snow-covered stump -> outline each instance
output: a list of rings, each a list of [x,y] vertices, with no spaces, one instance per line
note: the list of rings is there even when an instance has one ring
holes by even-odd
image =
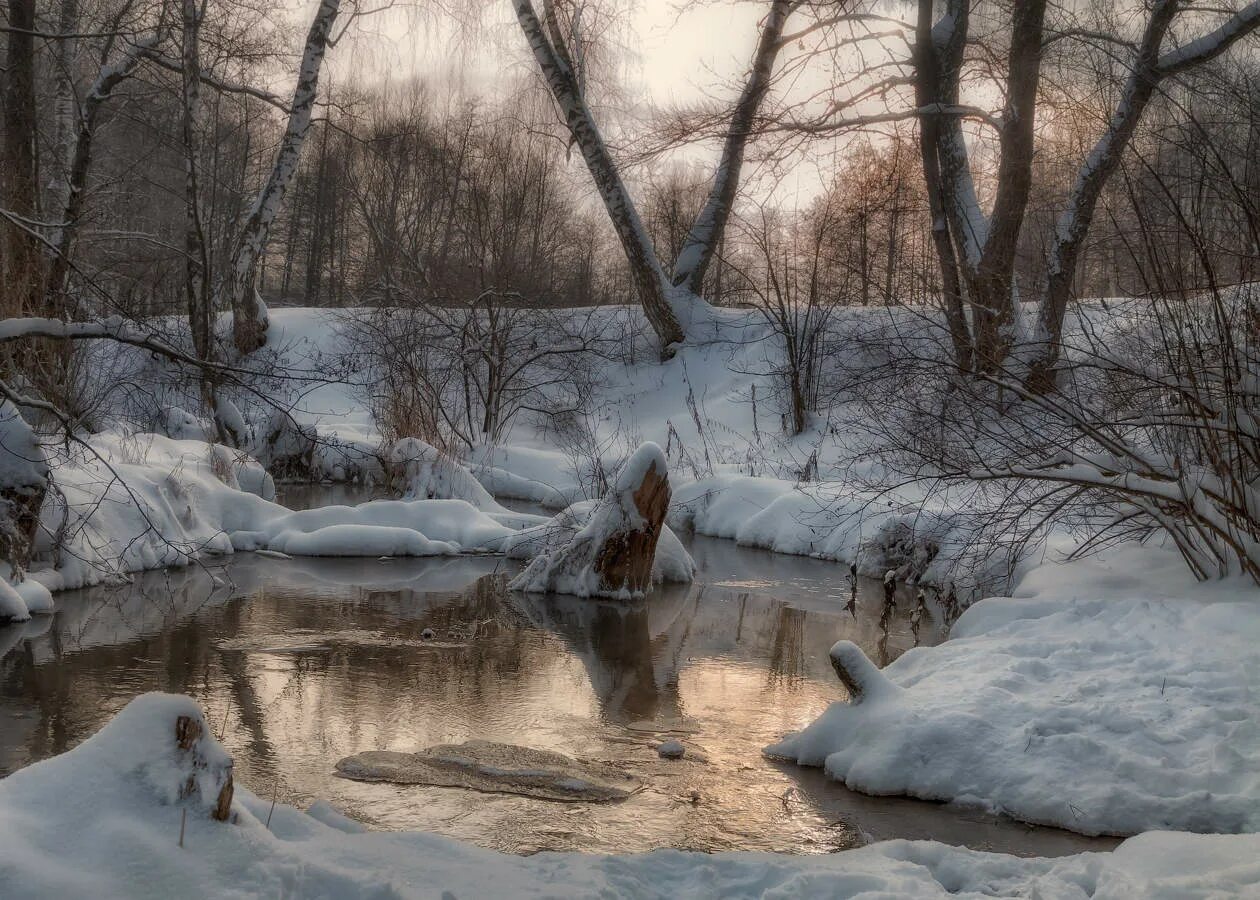
[[[174,723],[174,731],[177,748],[180,752],[180,769],[187,773],[177,792],[181,799],[193,799],[209,806],[210,817],[217,821],[227,821],[231,813],[231,806],[234,790],[232,770],[234,761],[214,742],[205,740],[205,719],[199,714],[177,716]]]
[[[834,645],[828,654],[834,670],[850,695],[850,704],[858,704],[897,692],[897,688],[875,665],[855,643],[843,639]]]
[[[652,586],[658,544],[665,529],[664,521],[671,495],[665,454],[657,444],[648,442],[641,445],[620,469],[610,491],[596,503],[584,525],[565,544],[547,542],[522,574],[510,583],[510,589],[540,593],[551,592],[630,599],[643,596]],[[695,569],[688,556],[679,566],[670,565],[666,579],[688,582]]]

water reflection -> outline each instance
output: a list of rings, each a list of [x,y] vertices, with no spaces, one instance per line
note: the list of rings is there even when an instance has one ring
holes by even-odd
[[[303,805],[321,796],[376,827],[429,829],[504,850],[572,849],[630,851],[661,847],[829,852],[874,837],[930,837],[1023,852],[1056,853],[1096,844],[1060,832],[1030,829],[930,804],[861,797],[809,771],[762,760],[759,747],[810,720],[843,692],[830,668],[826,650],[841,636],[893,657],[915,643],[908,618],[915,604],[899,600],[880,628],[883,599],[879,585],[860,584],[850,613],[850,585],[832,564],[740,550],[727,542],[698,540],[692,544],[702,580],[689,588],[665,590],[641,604],[625,604],[506,593],[509,564],[485,556],[434,560],[278,560],[241,555],[222,567],[149,574],[128,588],[62,594],[57,615],[0,631],[0,774],[72,747],[142,690],[178,691],[196,696],[237,761],[239,779],[256,792]],[[335,760],[368,749],[406,750],[474,738],[526,745],[616,764],[646,781],[648,788],[625,803],[592,807],[446,789],[353,782],[332,775]],[[692,752],[679,763],[659,760],[651,744],[667,735],[682,737]],[[940,638],[930,620],[920,622],[918,639],[930,643]]]

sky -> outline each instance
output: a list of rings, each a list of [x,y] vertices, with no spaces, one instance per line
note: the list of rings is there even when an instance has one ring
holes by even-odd
[[[632,129],[634,117],[645,117],[655,108],[686,106],[709,98],[733,103],[750,64],[766,4],[711,0],[683,5],[675,0],[624,0],[613,4],[626,12],[619,38],[624,47],[615,79],[620,91],[613,103],[621,114],[619,124]],[[352,71],[367,71],[366,81],[400,81],[417,77],[460,80],[471,92],[492,97],[504,94],[527,78],[538,78],[536,66],[508,0],[478,0],[484,4],[477,29],[461,29],[451,16],[440,12],[422,17],[413,5],[357,20],[350,33],[347,48],[337,47],[332,58],[333,78]],[[806,162],[773,184],[776,200],[789,207],[810,200],[821,190],[822,178],[817,167]],[[674,152],[672,158],[703,167],[716,163],[719,147],[713,141]],[[616,129],[604,121],[611,142],[617,144]],[[596,94],[597,105],[611,98]],[[606,108],[596,113],[608,117]]]

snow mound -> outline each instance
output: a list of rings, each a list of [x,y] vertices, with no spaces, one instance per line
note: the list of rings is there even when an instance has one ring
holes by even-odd
[[[405,499],[457,499],[466,501],[478,509],[490,512],[505,511],[466,467],[424,441],[413,437],[396,440],[384,454],[384,465],[394,489],[402,493]]]
[[[547,523],[517,532],[506,540],[503,551],[511,558],[533,558],[528,567],[508,585],[511,589],[537,593],[554,592],[586,597],[599,596],[626,598],[643,595],[645,589],[624,582],[614,587],[607,586],[598,568],[608,547],[626,535],[656,531],[649,580],[651,585],[667,582],[688,583],[694,579],[695,564],[677,537],[662,521],[655,526],[644,518],[637,504],[637,493],[648,477],[662,477],[668,493],[667,468],[664,455],[658,445],[649,442],[641,446],[623,465],[606,496],[597,501],[586,501],[570,506]]]
[[[42,517],[45,536],[64,528],[67,541],[54,569],[33,573],[40,583],[57,590],[94,584],[140,570],[187,564],[210,554],[226,554],[238,550],[263,550],[297,556],[425,556],[475,552],[498,552],[517,526],[539,520],[518,514],[489,515],[460,500],[373,501],[354,507],[334,506],[296,512],[270,501],[275,489],[270,477],[255,460],[236,450],[192,440],[179,441],[152,434],[108,433],[92,437],[93,453],[60,459],[55,478],[64,500],[45,502]],[[52,557],[51,546],[36,546],[47,557]],[[37,587],[27,589],[35,600]]]
[[[896,570],[898,579],[942,585],[951,581],[967,584],[972,579],[955,568],[971,540],[965,516],[952,511],[945,497],[928,502],[922,497],[880,492],[878,498],[850,483],[834,481],[800,484],[782,479],[723,474],[685,484],[675,492],[668,520],[673,527],[777,552],[856,564],[862,574],[880,578],[889,570]]]
[[[415,753],[368,751],[342,759],[336,764],[337,773],[349,779],[463,788],[486,792],[508,793],[556,801],[608,802],[626,799],[641,785],[638,780],[609,765],[576,760],[555,752],[473,739],[459,745],[440,745]]]
[[[852,788],[876,795],[896,794],[980,804],[1027,822],[1054,825],[1087,834],[1131,834],[1150,829],[1228,832],[1260,831],[1260,608],[1251,589],[1248,596],[1217,601],[1125,599],[989,598],[970,608],[956,624],[951,639],[939,647],[910,650],[881,673],[854,646],[841,641],[832,652],[833,661],[859,683],[853,701],[833,704],[818,720],[765,751],[816,767]]]
[[[480,445],[471,451],[468,458],[470,470],[486,488],[496,496],[535,502],[549,508],[560,509],[586,498],[571,459],[558,451],[511,446]]]
[[[495,549],[515,532],[462,500],[431,500],[397,501],[379,500],[353,506],[330,506],[294,511],[278,507],[252,529],[232,532],[234,548],[248,550],[265,549],[297,556],[417,556],[448,555],[465,551]]]

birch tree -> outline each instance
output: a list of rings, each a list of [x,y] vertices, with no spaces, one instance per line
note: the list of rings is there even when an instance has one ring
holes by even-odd
[[[685,340],[685,328],[700,303],[698,289],[728,222],[738,184],[747,141],[752,133],[754,118],[769,89],[776,57],[783,44],[783,29],[792,11],[799,7],[802,0],[774,0],[764,23],[749,78],[735,106],[710,194],[695,222],[674,266],[672,278],[668,279],[586,100],[578,56],[571,51],[572,36],[566,36],[553,0],[544,0],[544,16],[541,21],[531,0],[513,0],[517,19],[561,113],[574,144],[579,148],[624,250],[643,309],[667,356],[671,346]],[[571,31],[577,29],[578,19],[573,16]]]
[[[1119,101],[1104,132],[1081,165],[1067,205],[1059,219],[1049,257],[1046,289],[1038,314],[1038,347],[1027,378],[1028,388],[1042,394],[1056,387],[1056,369],[1061,353],[1063,325],[1079,261],[1102,190],[1119,165],[1145,111],[1164,80],[1202,64],[1218,56],[1260,26],[1260,2],[1251,2],[1224,20],[1219,26],[1177,48],[1163,49],[1170,30],[1178,16],[1192,6],[1182,0],[1160,0],[1152,7]]]
[[[312,112],[317,95],[319,76],[333,26],[339,12],[340,0],[321,0],[307,35],[286,127],[268,179],[252,204],[235,242],[225,288],[233,317],[233,338],[236,350],[244,356],[265,345],[268,322],[267,310],[255,286],[257,264],[268,243],[270,231],[297,170],[302,148],[310,129]]]

